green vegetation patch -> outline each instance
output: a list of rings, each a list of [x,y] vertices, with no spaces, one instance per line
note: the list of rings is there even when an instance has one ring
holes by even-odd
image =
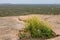
[[[52,30],[47,24],[48,23],[44,23],[44,22],[39,20],[38,17],[35,16],[27,19],[27,24],[25,29],[24,30],[26,34],[26,32],[29,33],[30,37],[35,38],[50,38],[56,36],[56,35]]]

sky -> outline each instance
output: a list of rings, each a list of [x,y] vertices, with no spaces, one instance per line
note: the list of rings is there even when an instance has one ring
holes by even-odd
[[[60,0],[0,0],[0,4],[6,3],[17,4],[60,4]]]

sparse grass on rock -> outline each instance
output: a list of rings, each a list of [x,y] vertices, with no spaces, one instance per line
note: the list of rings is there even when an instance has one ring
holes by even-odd
[[[47,23],[44,23],[43,21],[39,20],[39,18],[35,16],[27,19],[27,25],[26,25],[26,28],[24,29],[24,33],[22,35],[26,36],[26,34],[31,36],[30,37],[32,37],[32,38],[50,38],[56,36],[56,34],[52,31],[52,29],[49,27],[49,25],[47,25]],[[21,37],[21,35],[19,37]],[[28,38],[29,36],[27,36]],[[25,34],[25,33],[27,33]]]

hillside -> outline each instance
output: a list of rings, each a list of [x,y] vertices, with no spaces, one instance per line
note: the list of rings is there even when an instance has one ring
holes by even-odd
[[[0,17],[0,40],[18,40],[18,36],[19,30],[22,30],[20,29],[24,28],[24,22],[22,20],[26,20],[22,18],[25,17],[23,18],[27,18],[27,16],[31,16],[32,15],[27,15],[25,16],[16,16],[4,17]],[[60,35],[60,15],[38,15],[40,19],[40,16],[42,20],[44,20],[50,24],[52,29],[55,33]],[[60,40],[60,37],[55,37],[57,38],[47,39],[48,40]],[[21,21],[18,20],[19,17],[21,20]]]

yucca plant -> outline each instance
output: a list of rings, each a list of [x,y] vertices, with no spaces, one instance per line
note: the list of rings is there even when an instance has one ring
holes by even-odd
[[[31,37],[37,37],[48,38],[53,37],[55,34],[52,30],[47,24],[42,21],[39,20],[38,17],[35,16],[27,19],[27,24],[25,30],[26,28],[27,32],[29,32],[31,35]]]

